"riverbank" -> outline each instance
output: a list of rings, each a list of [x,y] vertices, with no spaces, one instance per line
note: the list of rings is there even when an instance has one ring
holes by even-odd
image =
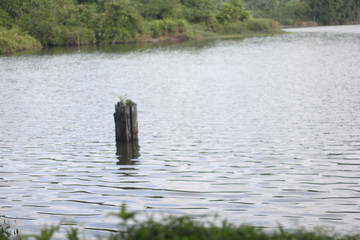
[[[145,2],[138,0],[127,2],[119,0],[115,1],[93,2],[84,1],[80,3],[76,1],[63,2],[39,0],[29,3],[21,2],[13,2],[6,4],[0,4],[0,33],[3,41],[0,41],[0,53],[12,53],[18,51],[43,47],[76,46],[107,44],[148,43],[171,42],[178,42],[207,39],[203,35],[216,35],[241,34],[241,37],[245,37],[251,32],[262,32],[280,28],[274,20],[253,18],[250,13],[245,9],[241,0],[234,0],[218,3],[206,1],[202,3],[189,1],[164,2]],[[7,35],[14,29],[18,29],[19,36],[28,36],[34,38],[23,41],[19,44],[8,45],[18,39]],[[33,39],[37,39],[35,45]]]
[[[217,29],[213,31],[208,30],[207,28],[200,24],[189,24],[184,21],[157,21],[151,25],[149,25],[143,33],[135,40],[128,41],[94,42],[80,42],[77,44],[59,45],[62,46],[67,46],[71,47],[76,46],[81,46],[103,44],[109,45],[120,44],[132,44],[137,43],[142,44],[165,43],[176,43],[190,41],[203,41],[221,39],[244,38],[273,35],[284,33],[277,22],[269,19],[248,19],[248,20],[231,24],[217,26]],[[40,42],[30,35],[15,28],[10,29],[0,28],[0,55],[5,54],[11,54],[16,52],[40,49],[44,47]]]

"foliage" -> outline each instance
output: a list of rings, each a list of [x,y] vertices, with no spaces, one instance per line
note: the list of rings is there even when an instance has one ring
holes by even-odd
[[[258,32],[271,30],[276,29],[280,29],[280,27],[276,21],[269,19],[263,19],[257,18],[259,19],[250,19],[247,21],[246,22],[247,29],[251,31]]]
[[[132,100],[127,97],[127,95],[123,95],[125,96],[120,96],[119,99],[119,103],[125,106],[131,106],[136,105],[136,103],[132,101]],[[121,219],[123,215],[120,215],[124,213],[125,209],[124,210],[122,206],[122,208],[119,216]]]
[[[6,12],[12,17],[14,18],[17,17],[20,12],[20,6],[23,4],[19,4],[19,1],[17,0],[0,0],[0,9],[1,9]]]
[[[317,21],[323,24],[337,24],[356,23],[360,22],[360,0],[302,0],[308,4],[311,10],[310,11],[311,15],[315,21]]]
[[[230,0],[227,2],[225,2],[221,5],[219,14],[218,15],[218,19],[223,23],[231,23],[243,21],[249,18],[249,14],[243,9],[243,5],[241,0]]]
[[[10,238],[11,234],[12,236],[11,232],[11,228],[10,225],[6,222],[4,220],[4,223],[0,225],[0,239],[3,240],[1,239],[6,239]]]
[[[104,5],[104,11],[101,23],[101,29],[100,31],[102,40],[113,43],[117,43],[132,42],[138,40],[138,36],[142,31],[142,22],[141,18],[138,14],[136,9],[126,0],[109,0]]]
[[[191,216],[169,216],[157,221],[151,218],[139,223],[136,219],[134,212],[130,212],[126,209],[126,205],[123,204],[119,212],[110,215],[120,218],[119,231],[110,235],[105,239],[114,240],[146,240],[150,239],[163,240],[231,240],[290,240],[356,240],[360,240],[360,234],[343,235],[329,231],[323,228],[318,228],[312,231],[307,231],[302,229],[289,231],[280,226],[278,230],[270,231],[265,231],[261,228],[248,225],[235,225],[230,223],[225,220],[220,223],[195,221]],[[11,236],[11,231],[9,225],[4,223],[3,225],[0,225],[0,240],[8,240],[14,237],[17,239],[25,239],[48,240],[53,239],[55,233],[59,230],[59,226],[45,227],[41,230],[39,235],[23,235],[15,234],[15,236]],[[78,230],[72,228],[67,231],[66,236],[68,240],[80,240]],[[132,220],[132,224],[128,223]]]
[[[181,18],[181,11],[182,11],[180,2],[176,0],[139,0],[138,8],[139,8],[140,15],[145,19],[159,19],[157,20],[168,18]]]
[[[24,239],[28,239],[43,240],[51,240],[53,237],[55,233],[55,232],[59,230],[59,226],[49,226],[51,227],[46,226],[40,230],[40,234],[38,235],[27,235],[23,236]]]
[[[78,229],[71,228],[66,231],[67,232],[66,235],[68,240],[80,240],[80,238],[78,236]]]
[[[203,31],[211,31],[215,33],[230,32],[233,28],[235,33],[246,32],[247,28],[257,31],[273,25],[260,20],[254,21],[249,11],[255,17],[273,19],[287,25],[293,25],[316,21],[321,24],[360,23],[360,0],[354,0],[59,0],[55,1],[49,0],[0,0],[0,27],[20,33],[22,38],[29,35],[45,46],[74,45],[84,45],[100,43],[123,43],[147,40],[148,36],[155,38],[168,37],[174,33],[186,37],[191,32],[190,28],[201,26]],[[14,47],[14,38],[7,39],[8,31],[4,36],[4,29],[2,33],[0,45],[1,53],[23,49],[27,49],[28,47]]]
[[[216,13],[216,0],[182,0],[183,5],[184,9],[184,16],[189,22],[196,23],[205,23],[210,20],[210,21],[215,17]]]
[[[229,23],[225,25],[224,24],[222,30],[225,34],[226,33],[232,34],[230,33],[242,34],[246,33],[248,30],[246,22],[238,22],[236,23]]]
[[[335,24],[360,23],[360,0],[244,0],[247,9],[251,10],[254,17],[271,18],[284,24],[298,24],[302,22],[315,21],[321,24]]]
[[[46,0],[37,0],[23,5],[23,13],[17,20],[17,22],[21,28],[27,30],[29,34],[39,40],[45,46],[90,44],[95,42],[95,32],[82,23],[80,19],[84,21],[90,18],[85,16],[90,11],[87,11],[80,6],[75,6],[71,0],[52,1]]]
[[[13,20],[12,18],[7,12],[0,8],[0,27],[2,27],[11,28],[13,24]]]
[[[0,27],[0,54],[4,54],[13,52],[18,51],[33,49],[40,48],[41,46],[39,42],[35,39],[17,28],[6,29],[2,27]]]
[[[73,27],[73,28],[66,29],[64,34],[64,38],[62,42],[62,45],[85,45],[97,43],[96,42],[95,32],[93,30],[86,28],[77,27]]]
[[[193,38],[193,29],[200,27],[203,32],[210,31],[216,33],[222,33],[225,28],[227,32],[235,28],[239,34],[239,27],[247,26],[241,23],[250,18],[249,12],[245,10],[242,0],[111,0],[59,0],[55,1],[49,0],[0,0],[0,27],[7,29],[15,29],[34,38],[44,46],[48,47],[64,45],[85,45],[101,43],[124,43],[142,41],[162,41],[167,39],[171,41],[178,41]],[[8,47],[10,39],[2,39],[0,46],[3,52],[15,51],[19,48]]]
[[[156,38],[160,36],[168,34],[185,33],[189,32],[189,27],[186,21],[182,19],[177,20],[171,19],[163,19],[161,20],[155,20],[149,23],[151,34],[153,38]]]
[[[131,212],[127,211],[126,206],[126,204],[122,204],[119,212],[117,213],[112,213],[108,214],[111,216],[115,216],[122,220],[124,223],[125,225],[129,219],[130,220],[134,219],[136,214],[135,212]]]
[[[309,5],[301,1],[297,0],[291,0],[285,5],[281,8],[279,9],[279,13],[276,18],[278,21],[282,22],[287,25],[294,25],[303,21],[307,21],[311,19],[310,12],[311,11]]]

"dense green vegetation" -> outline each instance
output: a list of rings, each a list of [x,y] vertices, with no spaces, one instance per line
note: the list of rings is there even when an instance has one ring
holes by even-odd
[[[88,45],[102,43],[119,43],[138,42],[181,41],[200,38],[206,36],[218,36],[224,34],[249,34],[249,32],[269,31],[280,28],[275,21],[285,25],[347,24],[360,22],[360,0],[354,0],[56,0],[0,0],[0,54],[43,46]]]
[[[342,235],[319,228],[319,229],[312,231],[299,230],[293,231],[287,231],[280,227],[274,231],[265,231],[261,228],[247,225],[241,225],[239,226],[223,221],[219,224],[210,223],[210,222],[205,223],[197,221],[188,216],[172,217],[174,216],[167,217],[157,222],[151,218],[143,222],[136,222],[135,213],[127,211],[124,204],[118,214],[113,214],[121,220],[119,227],[119,231],[111,234],[103,239],[116,240],[209,240],[360,240],[360,234]],[[59,230],[60,226],[44,227],[39,234],[27,235],[20,234],[19,230],[13,230],[6,222],[0,225],[0,240],[19,239],[27,239],[48,240],[53,239],[55,233]],[[71,240],[80,240],[78,229],[71,228],[66,231],[66,239]],[[127,223],[131,220],[132,224]],[[97,239],[101,239],[99,236]]]
[[[244,0],[247,9],[251,10],[252,14],[256,17],[261,17],[270,18],[280,22],[281,23],[287,25],[294,25],[318,24],[322,25],[337,24],[343,24],[360,23],[360,0]]]
[[[32,49],[41,47],[40,43],[35,39],[22,31],[18,28],[14,28],[8,29],[5,28],[0,26],[0,54],[9,53],[17,51]]]
[[[278,27],[274,21],[261,19],[254,20],[244,8],[242,0],[105,0],[21,0],[0,0],[0,31],[1,37],[0,48],[0,53],[11,52],[15,50],[38,47],[40,42],[41,46],[87,45],[101,43],[155,42],[160,41],[181,41],[199,37],[201,32],[208,32],[223,34],[237,28],[237,33],[241,32],[270,30]],[[21,43],[27,43],[21,48],[15,43],[10,46],[6,41],[15,41],[15,39],[7,37],[15,33],[21,37]],[[261,27],[252,27],[256,24]]]
[[[360,23],[360,0],[304,0],[304,2],[308,4],[311,10],[310,13],[311,16],[314,20],[323,24],[339,24]]]

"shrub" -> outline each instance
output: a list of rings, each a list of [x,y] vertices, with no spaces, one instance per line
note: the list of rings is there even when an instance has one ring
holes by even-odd
[[[242,1],[240,0],[231,0],[227,2],[223,2],[220,8],[220,13],[219,11],[218,17],[219,21],[223,23],[231,23],[241,21],[243,21],[249,18],[249,15],[247,11],[245,11],[242,5]]]
[[[119,43],[134,42],[138,40],[139,35],[143,29],[143,24],[142,19],[134,7],[130,6],[128,2],[124,1],[110,1],[105,3],[105,9],[103,17],[101,23],[100,35],[100,39],[106,42],[115,43]]]
[[[231,23],[225,24],[223,26],[223,32],[226,33],[232,33],[241,34],[246,32],[247,28],[247,26],[245,22],[239,22],[235,23]]]
[[[13,20],[11,16],[6,12],[2,9],[0,7],[0,26],[6,27],[7,28],[11,28],[13,24]]]
[[[153,38],[156,38],[163,35],[170,34],[175,34],[184,33],[185,35],[188,33],[189,29],[188,23],[184,20],[180,19],[181,20],[169,19],[165,19],[161,20],[155,20],[149,23],[150,27],[151,34]]]
[[[138,8],[139,8],[140,15],[146,19],[163,19],[176,16],[176,15],[180,15],[178,13],[180,6],[178,1],[176,0],[150,0],[146,1],[142,1]]]
[[[82,45],[95,44],[96,42],[95,32],[91,29],[79,27],[75,28],[73,28],[68,30],[66,36],[66,44],[69,45]]]
[[[271,30],[278,29],[280,28],[279,24],[275,21],[270,19],[266,19],[261,18],[257,19],[250,19],[245,22],[246,24],[247,29],[251,31],[258,32]]]
[[[0,54],[12,53],[12,52],[31,49],[41,48],[41,44],[35,39],[27,34],[18,29],[19,28],[5,29],[0,27]]]

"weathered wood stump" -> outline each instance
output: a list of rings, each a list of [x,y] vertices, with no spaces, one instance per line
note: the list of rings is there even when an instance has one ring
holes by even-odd
[[[117,143],[124,142],[128,142],[137,141],[138,139],[138,133],[137,110],[137,105],[135,104],[130,105],[126,105],[122,102],[118,102],[115,106],[115,113],[113,114],[115,123],[116,141]]]

